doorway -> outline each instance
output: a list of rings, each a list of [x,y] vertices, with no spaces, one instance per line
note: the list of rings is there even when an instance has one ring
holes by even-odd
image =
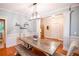
[[[6,48],[6,41],[5,38],[6,40],[6,36],[5,25],[5,19],[0,19],[0,48]]]
[[[51,38],[49,39],[54,38],[62,40],[61,38],[63,37],[64,27],[64,15],[60,13],[61,14],[57,14],[53,16],[43,18],[41,21],[41,38]]]

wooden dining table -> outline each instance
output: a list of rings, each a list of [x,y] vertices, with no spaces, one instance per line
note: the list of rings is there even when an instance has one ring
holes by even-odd
[[[54,55],[54,54],[56,51],[58,47],[61,43],[62,42],[52,41],[51,41],[47,39],[34,38],[31,36],[27,37],[22,37],[20,40],[29,45],[36,48],[42,52],[43,52],[49,55]]]

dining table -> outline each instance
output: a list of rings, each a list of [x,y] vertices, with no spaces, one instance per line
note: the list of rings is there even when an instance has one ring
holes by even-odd
[[[49,55],[50,56],[54,55],[54,54],[59,46],[60,46],[61,42],[57,41],[55,41],[48,39],[35,38],[33,36],[29,36],[27,37],[22,37],[20,40],[29,45],[36,48],[42,52],[43,52]]]

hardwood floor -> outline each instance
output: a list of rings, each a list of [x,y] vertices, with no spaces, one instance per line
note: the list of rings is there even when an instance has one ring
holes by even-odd
[[[63,50],[63,44],[61,44],[56,51],[56,53],[65,55],[66,57],[67,51]]]
[[[38,55],[39,56],[46,56],[46,54],[45,54],[39,50],[35,48],[32,48],[32,52]]]
[[[1,48],[0,51],[0,56],[16,56],[16,52],[17,54],[15,47],[13,46],[14,47],[5,48]],[[35,48],[33,48],[32,51],[34,53],[39,55],[37,56],[45,56],[45,54],[37,49]],[[66,52],[62,50],[63,46],[61,45],[60,45],[57,50],[56,53],[62,53],[66,54]]]
[[[15,56],[16,54],[16,49],[14,47],[11,47],[7,48],[1,48],[0,51],[0,56]]]
[[[1,48],[0,51],[0,56],[16,56],[17,53],[15,47],[13,46],[14,47],[5,48]],[[61,54],[62,54],[66,55],[67,53],[68,52],[63,50],[63,45],[60,45],[56,51],[56,53]],[[34,53],[39,55],[37,56],[45,56],[45,54],[38,50],[39,49],[33,48],[32,51]],[[78,49],[75,53],[74,51],[74,56],[79,56],[79,51]]]
[[[0,56],[16,56],[17,51],[16,50],[14,46],[13,47],[5,48],[0,48]],[[56,53],[61,54],[62,54],[66,55],[67,53],[67,51],[64,51],[63,48],[63,44],[61,44],[56,51]],[[45,54],[38,50],[39,49],[34,48],[33,47],[32,52],[38,54],[40,56],[45,56]],[[79,50],[75,52],[74,55],[75,56],[79,56]],[[59,41],[57,40],[52,40],[55,41]]]
[[[13,46],[14,47],[5,48],[1,48],[0,51],[0,56],[16,56],[16,52],[17,54],[15,47]],[[32,52],[38,55],[39,56],[45,56],[45,54],[37,49],[36,48],[32,48]],[[62,45],[60,45],[56,52],[58,53],[62,52],[62,47],[63,49]]]

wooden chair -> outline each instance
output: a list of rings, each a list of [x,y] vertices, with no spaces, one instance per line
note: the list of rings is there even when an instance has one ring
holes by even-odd
[[[71,43],[68,51],[66,55],[65,55],[62,53],[56,53],[53,55],[58,56],[72,56],[76,55],[74,54],[79,55],[79,45],[79,41],[72,41],[72,43]],[[76,54],[76,50],[77,52],[78,54]]]

